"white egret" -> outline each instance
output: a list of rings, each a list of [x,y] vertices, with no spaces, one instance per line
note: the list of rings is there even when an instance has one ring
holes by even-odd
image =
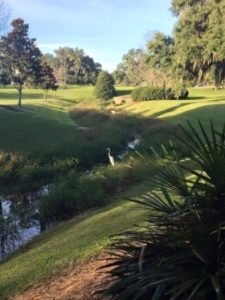
[[[110,148],[106,148],[108,151],[108,155],[110,163],[114,166],[115,162],[113,156],[110,155]]]

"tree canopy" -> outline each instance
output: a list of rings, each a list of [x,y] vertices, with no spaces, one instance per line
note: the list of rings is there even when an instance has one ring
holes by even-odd
[[[43,61],[41,64],[41,72],[39,81],[38,86],[44,90],[44,100],[47,101],[47,96],[48,90],[52,89],[54,90],[56,82],[57,82],[55,77],[53,73],[53,69],[45,62]]]
[[[34,83],[38,82],[40,74],[41,66],[41,52],[35,43],[36,39],[32,39],[28,37],[28,33],[29,25],[24,23],[24,20],[20,18],[17,19],[13,20],[11,24],[13,27],[12,31],[7,34],[6,36],[2,36],[0,42],[0,57],[1,79],[1,83],[5,84],[10,83],[18,90],[18,105],[21,106],[22,89],[27,80]]]
[[[96,62],[89,56],[85,54],[83,49],[75,48],[75,49],[68,47],[58,47],[60,48],[55,50],[55,56],[48,54],[44,54],[43,58],[53,69],[55,77],[56,77],[57,81],[62,83],[66,86],[68,84],[76,84],[80,85],[85,84],[95,84],[99,73],[101,70],[101,64]]]
[[[177,87],[181,88],[186,85],[194,85],[198,82],[207,81],[213,81],[217,87],[224,83],[225,77],[225,36],[224,38],[225,21],[224,17],[225,13],[225,0],[172,0],[170,9],[173,15],[177,17],[177,21],[174,26],[173,35],[169,36],[157,31],[150,35],[147,41],[145,50],[141,49],[130,49],[127,54],[123,55],[122,61],[113,73],[114,78],[118,84],[126,82],[132,85],[141,85],[144,83],[155,86]]]
[[[215,83],[218,87],[225,78],[225,56],[224,52],[225,42],[224,34],[225,22],[224,16],[225,10],[225,0],[173,0],[171,8],[172,12],[179,17],[174,29],[175,45],[175,60],[185,69],[188,63],[189,63],[193,69],[198,71],[198,81],[203,80],[209,71],[213,69]]]

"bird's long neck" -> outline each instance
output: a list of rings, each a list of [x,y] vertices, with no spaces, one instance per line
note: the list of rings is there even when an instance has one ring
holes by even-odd
[[[108,149],[108,155],[110,155],[110,149]]]

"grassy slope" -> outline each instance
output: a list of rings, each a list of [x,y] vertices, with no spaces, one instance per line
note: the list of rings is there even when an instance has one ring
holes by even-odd
[[[19,252],[0,264],[0,294],[3,298],[26,289],[33,284],[43,279],[51,273],[66,265],[73,260],[83,259],[89,255],[97,253],[102,245],[106,245],[109,241],[108,236],[122,231],[143,220],[146,212],[139,210],[133,210],[133,205],[122,200],[124,198],[142,194],[146,188],[141,185],[132,188],[113,203],[106,207],[98,210],[94,210],[81,217],[76,217],[69,221],[59,225],[47,232],[36,238]],[[190,100],[176,101],[152,101],[120,106],[115,109],[125,109],[135,113],[140,113],[147,116],[152,117],[164,118],[175,123],[183,123],[188,119],[195,122],[196,118],[200,118],[207,127],[209,118],[216,119],[217,125],[221,125],[224,120],[225,106],[225,92],[202,89],[192,89]],[[54,112],[47,112],[43,107],[43,103],[39,100],[27,100],[26,106],[32,103],[35,107],[35,112],[30,113],[31,115],[38,114],[38,109],[41,115],[39,118],[45,121],[44,114],[51,119],[51,125],[55,124],[52,120],[60,123],[59,118]],[[62,108],[66,101],[72,101],[72,90],[65,91],[71,96],[70,100],[63,100],[64,91],[63,90],[59,101]],[[12,113],[1,112],[3,116],[7,114],[11,119]],[[10,128],[8,123],[8,133],[11,134]],[[68,121],[67,130],[71,126]],[[39,119],[35,119],[35,123],[39,122]],[[59,108],[60,115],[63,110]],[[50,102],[47,106],[53,105]],[[199,97],[196,101],[194,97]]]
[[[146,213],[142,210],[138,209],[133,209],[137,206],[121,199],[116,199],[113,203],[104,208],[89,211],[87,213],[55,226],[52,230],[44,232],[43,234],[35,238],[29,243],[23,246],[21,250],[15,253],[4,262],[0,264],[0,294],[2,299],[17,292],[25,290],[35,283],[43,279],[53,272],[58,271],[64,266],[68,265],[73,261],[78,261],[92,255],[96,255],[102,248],[110,242],[109,236],[124,230],[131,228],[133,224],[143,221]],[[145,185],[140,185],[134,187],[122,195],[122,198],[130,197],[147,189]]]
[[[66,89],[59,89],[57,92],[57,98],[53,99],[53,93],[49,92],[49,102],[43,102],[43,95],[41,90],[32,89],[24,89],[23,92],[22,104],[23,106],[21,112],[16,113],[0,109],[0,117],[1,123],[5,125],[0,127],[0,149],[13,152],[15,151],[24,154],[36,154],[49,153],[69,144],[73,139],[76,125],[71,119],[68,114],[68,111],[71,106],[83,99],[82,97],[91,98],[93,87],[75,87],[77,86]],[[0,104],[17,108],[17,91],[12,88],[4,88],[0,90]]]
[[[190,90],[190,96],[187,100],[153,101],[146,102],[142,102],[136,105],[124,105],[124,109],[125,109],[133,113],[140,113],[148,117],[162,118],[171,122],[175,124],[179,123],[184,125],[188,119],[192,124],[196,124],[198,118],[199,118],[207,129],[208,129],[210,118],[214,121],[215,125],[221,126],[224,121],[225,105],[225,90],[220,90],[216,91],[211,88],[194,88]]]
[[[98,101],[93,96],[93,86],[84,87],[76,86],[70,86],[66,89],[62,88],[58,88],[56,100],[54,97],[54,92],[50,91],[48,97],[48,102],[43,101],[43,94],[42,90],[34,89],[24,89],[22,97],[22,110],[17,113],[0,109],[0,116],[1,124],[5,125],[0,127],[0,150],[14,152],[18,152],[24,154],[42,155],[63,150],[71,155],[71,141],[75,143],[74,132],[77,126],[69,116],[68,112],[71,107],[80,103],[83,99],[88,99],[88,107],[91,101],[93,107],[97,106]],[[13,108],[18,109],[17,103],[18,92],[13,88],[8,87],[0,89],[0,105],[5,105]],[[127,93],[131,92],[131,88],[123,87],[119,87],[118,93]],[[83,106],[86,107],[84,102]]]

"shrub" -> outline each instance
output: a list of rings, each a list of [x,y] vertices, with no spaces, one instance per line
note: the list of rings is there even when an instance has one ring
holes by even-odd
[[[165,99],[165,92],[166,92],[164,88],[158,87],[148,86],[146,87],[141,87],[137,88],[132,91],[131,96],[133,101],[148,100],[160,100]]]
[[[149,86],[145,87],[141,87],[137,88],[132,91],[131,96],[133,101],[145,101],[152,100],[173,99],[185,99],[187,98],[189,93],[182,84],[177,83],[176,85],[174,84],[172,88],[164,89],[166,88]]]
[[[170,88],[166,90],[166,99],[173,100],[183,99],[187,99],[189,94],[188,90],[184,89],[183,89],[179,91],[177,91],[179,90],[175,91]]]
[[[86,174],[74,172],[70,173],[66,178],[58,180],[55,184],[50,187],[48,195],[45,195],[40,198],[40,208],[39,206],[40,219],[43,227],[47,226],[49,223],[69,218],[74,215],[84,211],[90,208],[97,207],[105,205],[108,197],[117,193],[119,189],[125,188],[135,181],[136,181],[143,177],[143,167],[141,173],[140,166],[129,163],[129,166],[124,164],[118,164],[113,167],[109,166],[101,166],[97,167],[91,172]],[[137,169],[136,171],[135,165]]]
[[[189,141],[182,139],[183,147],[178,149],[172,145],[168,146],[173,154],[172,160],[169,166],[162,168],[154,162],[150,164],[157,173],[151,180],[155,184],[156,190],[148,193],[137,200],[132,200],[150,210],[150,215],[147,220],[147,224],[137,226],[136,229],[117,236],[108,251],[114,256],[110,258],[115,261],[105,267],[111,266],[109,273],[113,278],[113,284],[106,290],[104,294],[113,294],[115,300],[123,300],[134,299],[138,300],[163,299],[196,299],[201,300],[224,299],[225,295],[225,232],[224,228],[225,218],[225,123],[221,132],[216,131],[211,123],[211,139],[205,131],[201,123],[199,122],[201,136],[189,122],[189,131],[181,127]],[[179,161],[177,157],[185,155],[188,159]]]
[[[107,100],[112,99],[115,94],[114,84],[114,80],[112,76],[107,72],[105,71],[101,71],[98,76],[97,79],[97,81],[94,90],[94,95],[98,98],[102,99],[103,100]]]
[[[78,161],[75,157],[69,157],[65,159],[61,159],[54,157],[48,159],[46,158],[41,159],[41,158],[32,159],[21,155],[5,152],[0,152],[0,182],[1,194],[6,194],[16,192],[23,192],[29,190],[34,190],[38,188],[42,185],[47,184],[52,181],[59,176],[65,175],[71,170],[75,169]]]

